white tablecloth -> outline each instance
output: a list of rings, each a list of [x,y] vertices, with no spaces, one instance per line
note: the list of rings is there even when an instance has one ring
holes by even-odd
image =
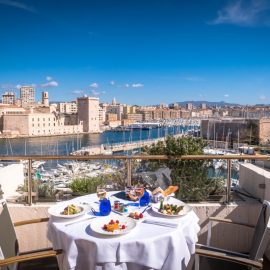
[[[178,223],[178,228],[172,228],[151,224],[139,223],[136,228],[126,235],[111,237],[99,235],[92,231],[89,224],[93,220],[88,220],[67,226],[65,224],[73,220],[67,219],[62,219],[51,217],[48,226],[48,237],[52,241],[54,249],[63,249],[63,254],[58,256],[59,267],[63,270],[71,269],[82,270],[114,270],[118,269],[125,270],[159,269],[166,270],[178,270],[185,269],[190,259],[191,254],[195,253],[195,244],[197,241],[197,234],[200,228],[198,224],[199,219],[193,211],[182,217],[170,219],[170,222]],[[96,194],[92,194],[62,203],[69,204],[72,202],[84,202],[91,203],[97,209],[98,205],[94,203],[97,199]],[[166,220],[162,217],[150,210],[144,213],[145,218],[164,221],[168,221],[168,217]],[[112,219],[117,219],[118,215],[112,212],[111,215]]]

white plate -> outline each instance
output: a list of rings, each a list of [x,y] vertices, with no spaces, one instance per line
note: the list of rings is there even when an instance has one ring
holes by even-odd
[[[182,202],[174,200],[175,201],[171,202],[172,204],[180,206],[184,206],[182,210],[176,215],[170,215],[159,212],[160,204],[160,202],[153,204],[152,205],[152,210],[156,213],[163,216],[170,217],[180,217],[185,215],[191,211],[192,209],[192,207]],[[165,201],[164,204],[170,204],[170,203]]]
[[[48,209],[48,212],[51,216],[65,218],[69,219],[77,217],[85,214],[86,213],[86,209],[80,205],[72,203],[75,205],[75,206],[81,209],[81,212],[77,213],[78,214],[69,215],[65,215],[61,214],[68,205],[73,204],[71,203],[67,204],[65,204],[57,205],[53,206]]]
[[[92,230],[95,232],[99,234],[112,236],[117,235],[121,235],[129,233],[129,232],[135,228],[137,224],[136,221],[130,218],[122,216],[117,217],[113,216],[115,217],[107,216],[109,217],[104,217],[98,218],[92,221],[90,225]],[[119,225],[125,225],[126,227],[125,229],[121,230],[117,230],[113,232],[109,232],[103,229],[103,227],[104,225],[109,223],[113,218],[114,221],[119,220]]]

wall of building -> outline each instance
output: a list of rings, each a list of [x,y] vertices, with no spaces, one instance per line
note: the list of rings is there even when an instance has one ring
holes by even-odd
[[[248,192],[254,196],[263,200],[261,201],[266,200],[270,201],[270,172],[253,164],[249,163],[244,163],[240,165],[239,178],[239,183],[240,187]]]
[[[261,144],[270,144],[270,118],[263,118],[261,119],[260,120],[260,128],[259,139]]]
[[[77,122],[75,116],[69,116],[66,119],[65,115],[58,115],[54,113],[28,113],[30,114],[16,115],[3,115],[3,134],[17,136],[44,136],[55,135],[72,134],[83,133],[83,125],[80,121],[79,124],[74,124]]]
[[[24,114],[13,115],[11,114],[7,114],[2,116],[3,118],[3,128],[2,133],[6,135],[17,136],[21,135],[26,136],[30,135],[29,134],[29,121],[28,115]]]
[[[232,146],[234,142],[244,142],[253,144],[257,144],[259,141],[259,120],[255,119],[209,119],[201,121],[201,134],[204,139],[216,140],[223,141],[228,141]]]
[[[79,121],[83,121],[83,131],[89,133],[99,133],[100,131],[99,118],[99,100],[98,98],[88,97],[81,97],[83,98],[78,98],[77,102],[78,108],[78,119]]]
[[[24,183],[24,168],[22,163],[16,163],[1,167],[0,168],[0,183],[2,191],[4,192],[3,197],[5,199],[9,199],[15,196],[18,196],[18,192],[16,192],[17,189],[19,185],[23,185]]]

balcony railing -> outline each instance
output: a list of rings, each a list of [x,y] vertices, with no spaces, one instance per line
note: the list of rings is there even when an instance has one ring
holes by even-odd
[[[83,156],[38,156],[14,156],[10,157],[4,156],[0,156],[0,160],[5,161],[27,161],[27,175],[26,184],[28,192],[27,195],[27,202],[30,206],[33,202],[33,174],[28,172],[33,172],[33,161],[59,161],[57,160],[65,161],[105,161],[109,160],[114,161],[121,161],[125,168],[124,182],[128,185],[132,185],[133,170],[134,166],[134,162],[158,162],[162,163],[170,160],[193,161],[211,161],[219,159],[226,161],[225,165],[225,171],[226,179],[224,179],[226,183],[225,198],[225,202],[229,203],[231,199],[232,173],[232,160],[244,160],[252,162],[253,161],[259,160],[263,161],[270,160],[270,157],[265,155],[190,155],[180,156],[172,158],[164,155],[134,155],[130,156],[120,155],[105,155]]]

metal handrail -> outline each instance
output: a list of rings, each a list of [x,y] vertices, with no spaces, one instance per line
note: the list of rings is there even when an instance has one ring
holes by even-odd
[[[166,155],[134,155],[130,156],[122,155],[96,155],[78,156],[68,155],[70,156],[49,155],[45,155],[11,156],[0,156],[0,160],[29,160],[29,159],[36,160],[105,160],[114,159],[119,160],[123,159],[124,160],[129,159],[134,160],[138,159],[147,160],[167,160],[171,159],[190,160],[203,160],[220,159],[231,160],[235,159],[258,160],[270,160],[270,155],[262,155],[258,154],[256,155],[188,155],[176,156],[170,157]]]
[[[32,174],[30,173],[32,170],[32,161],[35,160],[98,160],[110,160],[108,159],[117,160],[127,160],[127,182],[130,186],[131,180],[132,160],[171,160],[169,159],[178,160],[205,160],[222,159],[227,160],[227,184],[226,199],[226,203],[230,203],[231,174],[231,170],[232,160],[238,159],[247,160],[270,160],[270,156],[257,154],[255,155],[191,155],[175,156],[171,157],[164,155],[135,155],[131,156],[121,155],[99,155],[77,156],[73,155],[67,156],[34,155],[30,156],[0,156],[0,160],[12,161],[16,161],[27,160],[28,162],[28,202],[30,206],[32,203]]]

